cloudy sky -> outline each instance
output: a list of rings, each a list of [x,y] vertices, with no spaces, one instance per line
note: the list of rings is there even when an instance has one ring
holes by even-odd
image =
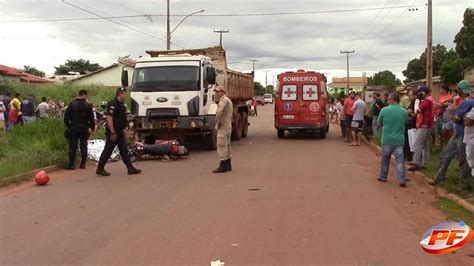
[[[426,44],[426,20],[427,12],[424,0],[354,0],[350,1],[334,0],[301,0],[287,1],[253,0],[228,1],[218,0],[193,1],[189,0],[171,0],[172,28],[186,15],[204,9],[204,13],[190,17],[172,34],[173,48],[198,48],[218,45],[219,37],[213,29],[225,29],[231,31],[223,37],[231,69],[246,71],[253,69],[249,59],[257,59],[257,80],[265,83],[265,70],[268,70],[268,84],[272,84],[272,76],[286,69],[306,68],[328,73],[329,77],[345,76],[346,58],[340,50],[356,50],[351,56],[351,76],[366,72],[370,75],[380,70],[390,70],[402,78],[401,72],[409,60],[420,55]],[[68,59],[87,59],[105,66],[114,63],[118,56],[130,55],[135,58],[144,54],[146,49],[166,49],[166,0],[0,0],[0,64],[20,68],[24,65],[30,65],[49,73],[54,73],[54,66],[64,63]],[[434,29],[433,42],[453,47],[453,38],[462,25],[462,14],[467,7],[474,7],[474,0],[434,0]],[[131,17],[108,19],[95,19],[99,17]]]

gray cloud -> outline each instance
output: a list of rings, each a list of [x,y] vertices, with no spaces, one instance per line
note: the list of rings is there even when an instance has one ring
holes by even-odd
[[[229,29],[230,33],[224,35],[224,45],[228,51],[229,62],[240,62],[231,66],[244,70],[251,70],[250,58],[258,58],[260,69],[294,69],[302,67],[316,69],[345,69],[345,56],[340,54],[339,50],[356,49],[356,53],[350,57],[352,68],[356,71],[373,71],[389,69],[397,73],[404,69],[408,61],[423,52],[426,41],[426,10],[420,6],[417,12],[409,12],[403,9],[390,10],[302,15],[295,16],[215,17],[194,16],[185,21],[172,36],[173,43],[190,48],[212,46],[218,44],[218,35],[212,32],[213,29]],[[0,46],[6,45],[7,49],[0,49],[0,58],[10,58],[7,62],[0,63],[18,66],[27,62],[31,65],[47,66],[49,73],[58,60],[82,57],[104,65],[114,62],[118,56],[130,54],[135,57],[143,55],[146,49],[165,49],[166,22],[164,17],[153,17],[152,23],[144,17],[114,21],[161,38],[151,37],[105,20],[31,23],[0,23]],[[172,14],[188,14],[204,8],[207,14],[223,14],[312,11],[375,7],[412,4],[413,0],[405,0],[343,1],[279,1],[263,0],[219,1],[215,0],[201,1],[172,1]],[[92,15],[64,4],[57,0],[39,0],[35,1],[19,0],[12,1],[0,0],[0,20],[94,17]],[[115,16],[135,14],[166,14],[165,0],[112,1],[66,0],[72,3],[106,16],[111,15]],[[453,38],[461,26],[463,12],[470,4],[470,0],[435,2],[434,43],[441,43],[449,47],[453,46]],[[16,42],[29,42],[36,53],[51,53],[43,57],[58,56],[64,42],[72,46],[70,54],[64,54],[54,62],[29,62],[27,58],[21,58],[21,51],[16,50]],[[40,38],[34,34],[43,30],[43,26],[48,28]],[[173,27],[182,17],[172,17]],[[19,57],[7,57],[8,54],[19,54]],[[21,32],[14,32],[15,28],[22,28]]]

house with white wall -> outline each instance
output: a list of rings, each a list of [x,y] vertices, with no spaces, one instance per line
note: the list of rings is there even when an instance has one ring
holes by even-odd
[[[122,71],[123,67],[130,67],[130,65],[123,62],[118,62],[120,63],[115,63],[109,66],[87,74],[69,81],[71,84],[81,86],[89,86],[93,85],[102,86],[118,87],[122,86],[121,83],[121,79]],[[129,77],[130,82],[134,71],[128,71]]]

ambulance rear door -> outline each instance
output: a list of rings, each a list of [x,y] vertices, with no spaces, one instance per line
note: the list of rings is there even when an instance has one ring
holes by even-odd
[[[324,97],[319,82],[315,81],[316,82],[309,82],[301,84],[301,101],[299,102],[300,120],[302,124],[313,126],[321,126],[323,122],[322,117],[325,113]]]
[[[283,125],[287,125],[298,124],[299,116],[299,107],[300,109],[299,100],[299,89],[297,83],[282,83],[279,98],[278,96],[277,110],[277,114],[279,123]]]

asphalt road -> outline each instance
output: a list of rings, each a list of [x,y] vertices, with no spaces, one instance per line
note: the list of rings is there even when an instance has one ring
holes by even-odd
[[[252,117],[249,137],[233,144],[233,172],[219,175],[210,173],[218,164],[217,153],[207,151],[192,151],[190,158],[171,162],[153,161],[139,162],[137,166],[144,170],[142,175],[128,177],[122,162],[108,164],[111,177],[96,177],[93,165],[84,170],[54,172],[50,185],[41,188],[31,183],[0,191],[0,265],[19,264],[101,264],[208,265],[211,260],[223,260],[228,265],[294,265],[298,264],[325,265],[359,264],[370,265],[474,265],[474,259],[467,256],[474,251],[471,244],[452,255],[429,255],[424,253],[419,244],[423,233],[432,226],[445,220],[445,216],[434,206],[435,196],[432,190],[417,180],[410,181],[407,188],[399,188],[393,173],[385,184],[376,181],[379,168],[379,159],[367,146],[351,147],[343,142],[335,125],[325,141],[302,134],[279,140],[273,127],[272,106],[259,107],[260,116]]]

